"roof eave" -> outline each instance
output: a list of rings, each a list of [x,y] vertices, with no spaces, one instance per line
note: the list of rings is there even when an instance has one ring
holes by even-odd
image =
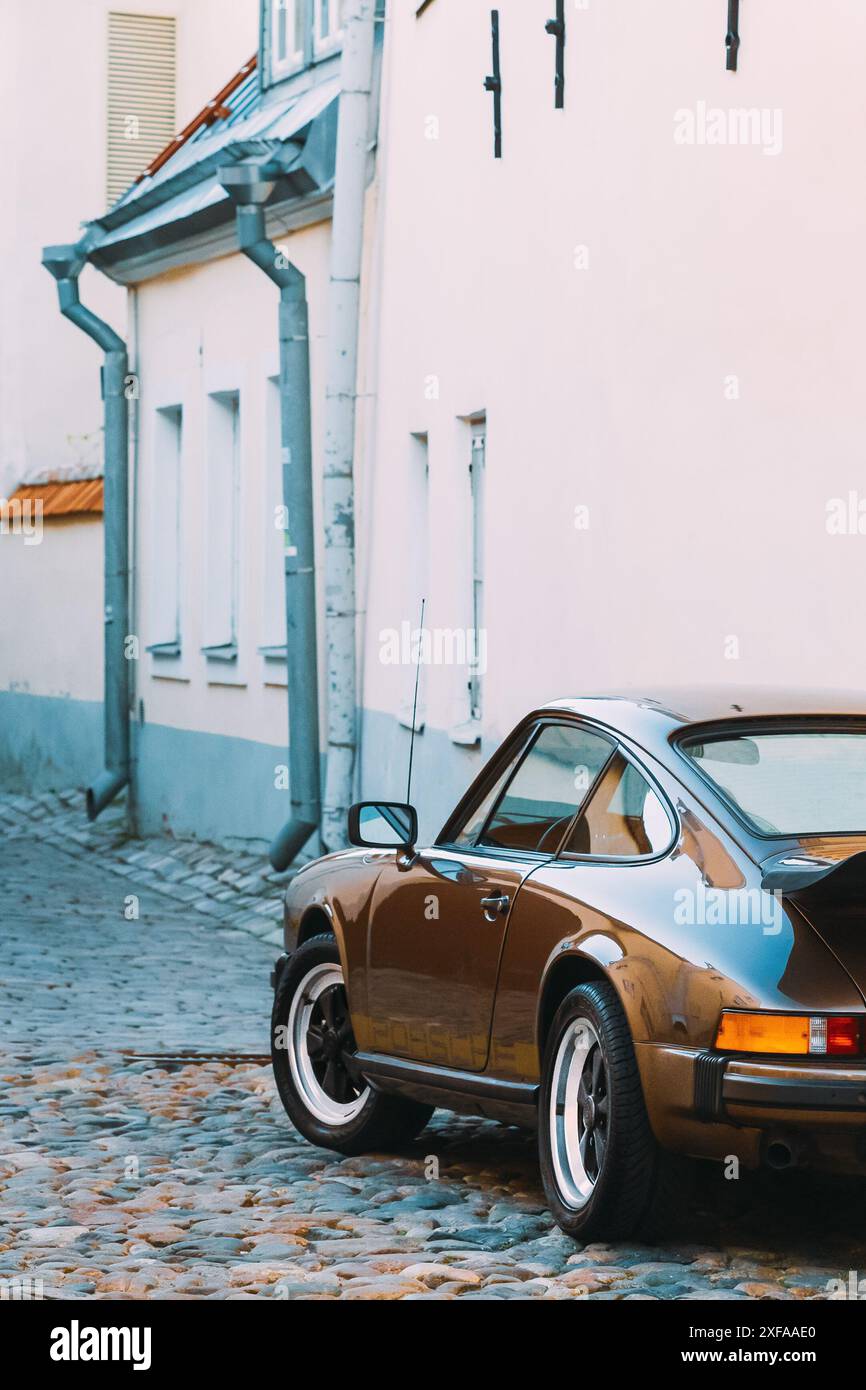
[[[112,246],[94,249],[89,256],[91,263],[117,283],[132,286],[174,269],[208,262],[237,251],[235,224],[228,205],[221,203],[202,214]],[[271,204],[265,211],[268,236],[277,237],[330,218],[332,214],[332,190],[324,189]]]
[[[266,157],[284,170],[266,212],[281,219],[278,231],[294,230],[330,216],[335,166],[338,104],[335,99],[292,136],[281,140],[256,139],[231,142],[171,179],[165,180],[135,200],[136,216],[146,213],[195,186],[215,177],[219,168],[245,159]],[[132,234],[116,240],[112,235],[125,222],[114,217],[122,208],[88,224],[82,245],[91,263],[119,283],[133,284],[172,268],[225,255],[234,249],[234,212],[228,195],[218,202],[135,235],[131,216],[126,219]]]

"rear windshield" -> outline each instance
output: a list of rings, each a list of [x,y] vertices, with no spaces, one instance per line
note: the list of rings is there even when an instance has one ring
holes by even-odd
[[[866,832],[866,732],[825,731],[759,732],[736,736],[706,736],[680,744],[683,751],[760,835],[848,833]]]

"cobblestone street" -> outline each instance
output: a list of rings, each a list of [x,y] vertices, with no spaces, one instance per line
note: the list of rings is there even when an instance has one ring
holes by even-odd
[[[182,1063],[180,1051],[266,1053],[273,944],[138,881],[134,865],[121,876],[107,869],[103,853],[73,844],[60,851],[50,835],[29,829],[26,820],[0,842],[1,945],[0,976],[0,1280],[40,1280],[45,1297],[510,1298],[826,1298],[827,1281],[866,1269],[866,1200],[859,1187],[810,1177],[777,1186],[705,1175],[684,1242],[656,1248],[595,1245],[582,1250],[558,1232],[545,1211],[531,1138],[492,1124],[438,1114],[416,1143],[400,1154],[347,1160],[309,1147],[288,1126],[267,1066],[249,1062]],[[127,918],[132,894],[138,899],[138,918]]]

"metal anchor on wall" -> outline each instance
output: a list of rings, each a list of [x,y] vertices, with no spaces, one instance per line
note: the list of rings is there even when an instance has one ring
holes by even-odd
[[[725,43],[727,52],[726,67],[727,71],[737,71],[738,61],[738,52],[740,44],[739,25],[739,0],[728,0],[728,9],[727,30]]]
[[[556,18],[548,20],[545,25],[545,32],[555,37],[556,41],[555,80],[555,109],[562,109],[564,105],[565,80],[564,63],[564,55],[566,32],[565,9],[565,0],[557,0],[556,11]]]
[[[502,143],[501,104],[502,88],[500,59],[499,10],[492,10],[491,15],[492,45],[492,59],[493,73],[484,79],[485,90],[493,94],[494,102],[494,158],[502,158]]]

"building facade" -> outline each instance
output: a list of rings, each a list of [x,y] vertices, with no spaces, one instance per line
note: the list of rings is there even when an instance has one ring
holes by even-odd
[[[725,3],[565,3],[564,105],[557,107],[557,41],[544,27],[556,8],[499,0],[501,155],[496,158],[491,5],[431,3],[391,6],[381,168],[385,277],[379,310],[377,416],[365,487],[370,502],[358,547],[366,557],[361,785],[365,794],[404,794],[412,672],[393,658],[393,633],[417,627],[422,595],[432,657],[421,679],[422,732],[415,751],[414,791],[427,833],[435,831],[489,749],[529,707],[569,693],[722,681],[858,688],[866,685],[866,662],[852,622],[866,562],[861,323],[866,292],[860,252],[866,197],[850,173],[866,143],[856,58],[866,39],[866,12],[854,2],[832,6],[804,45],[810,10],[801,0],[742,5],[736,71],[727,68]],[[457,660],[480,621],[486,640],[479,676]]]
[[[0,46],[8,58],[2,83],[6,101],[0,141],[7,178],[6,212],[0,231],[0,502],[10,502],[21,489],[50,479],[70,489],[67,499],[55,498],[37,537],[27,535],[19,501],[0,513],[0,587],[8,617],[0,644],[0,781],[4,787],[25,790],[83,785],[100,759],[102,712],[102,524],[99,510],[80,510],[76,496],[78,481],[102,474],[102,414],[99,351],[58,314],[56,290],[39,262],[45,240],[78,237],[82,219],[102,211],[175,133],[178,125],[203,105],[237,63],[255,50],[258,30],[258,0],[167,0],[157,6],[136,0],[119,7],[108,0],[46,0],[35,7],[26,0],[10,0],[0,8]],[[125,336],[129,296],[125,287],[87,266],[81,276],[81,298]]]
[[[866,409],[859,383],[862,224],[866,202],[852,173],[865,138],[858,62],[866,15],[854,0],[834,6],[816,27],[803,0],[768,0],[742,14],[738,46],[726,45],[724,5],[671,0],[663,14],[639,4],[564,3],[561,28],[524,1],[392,3],[380,17],[364,203],[357,371],[341,391],[329,351],[343,306],[334,254],[343,12],[322,0],[261,0],[257,62],[214,114],[134,193],[88,226],[91,283],[125,286],[130,296],[128,343],[140,394],[132,403],[134,712],[134,804],[141,829],[265,844],[287,817],[287,688],[291,659],[306,659],[286,636],[277,289],[239,249],[220,162],[283,161],[265,210],[268,236],[304,275],[309,309],[318,652],[308,671],[317,688],[327,845],[346,795],[403,797],[418,677],[414,790],[424,834],[432,834],[497,741],[528,708],[562,695],[643,686],[730,682],[860,687],[864,661],[851,623],[866,542],[866,491],[860,461]],[[333,420],[345,393],[353,396],[351,529],[354,582],[334,562],[334,478]],[[5,722],[0,739],[32,746],[40,712]],[[80,700],[96,729],[100,702],[85,686],[70,689],[69,724]],[[249,55],[239,50],[210,85],[212,96]]]

